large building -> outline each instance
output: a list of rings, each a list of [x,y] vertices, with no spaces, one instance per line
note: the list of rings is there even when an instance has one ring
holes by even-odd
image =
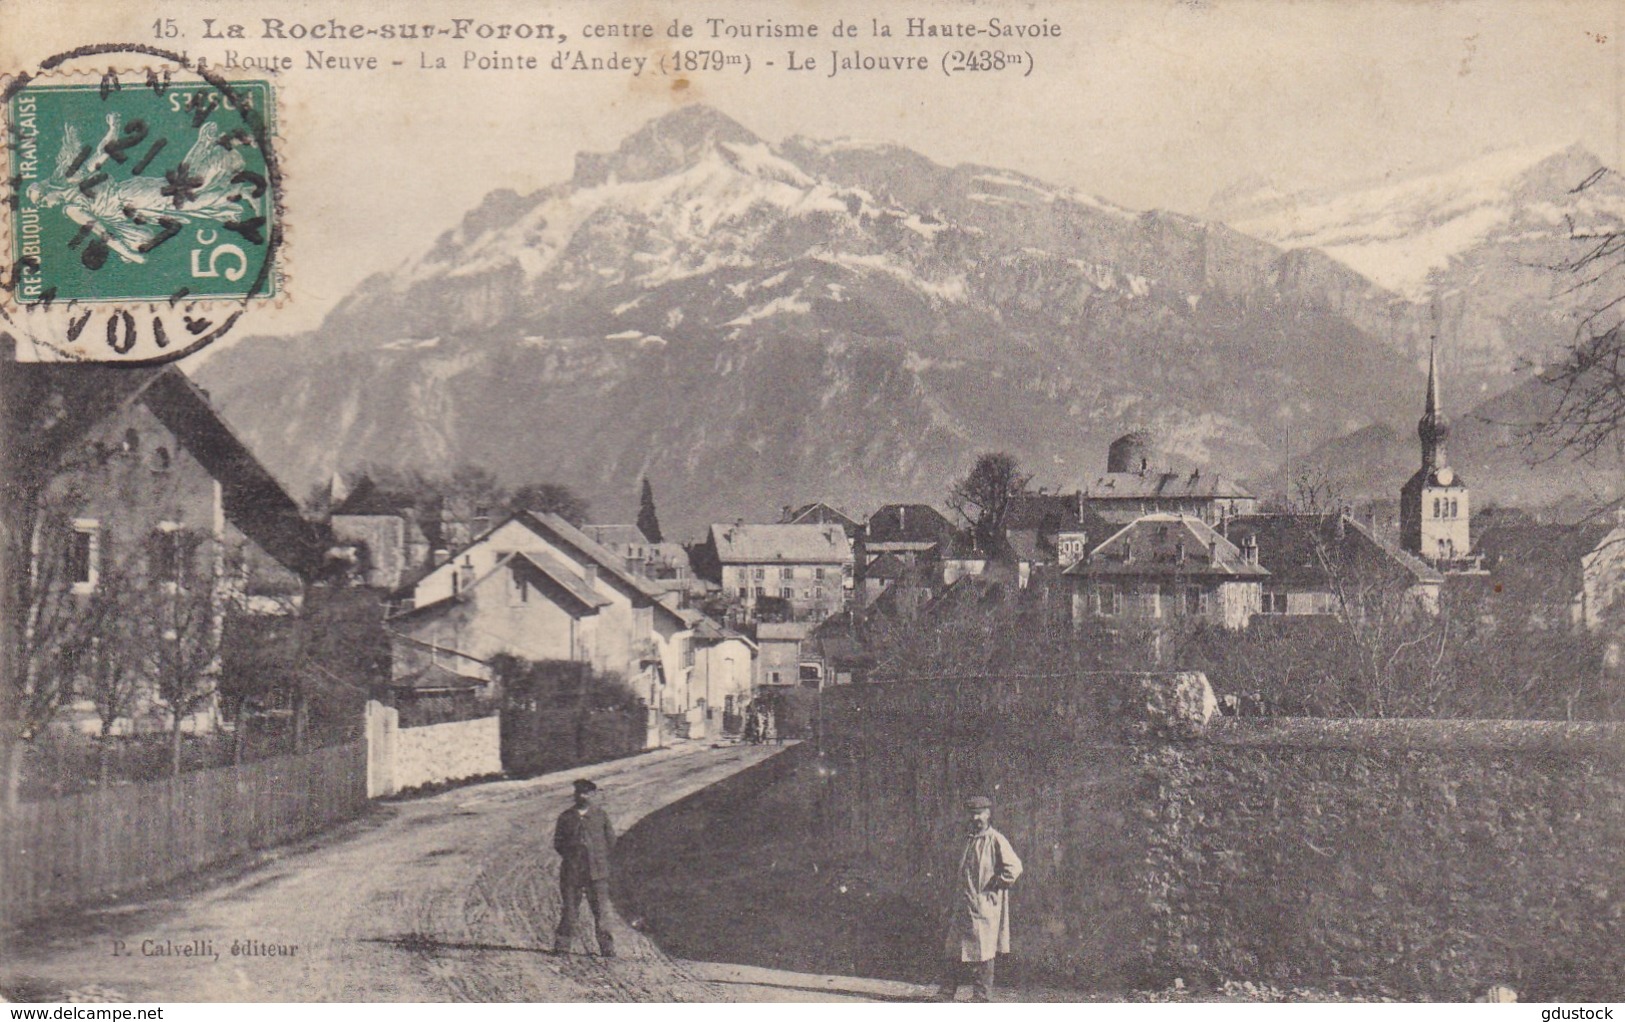
[[[1421,450],[1421,468],[1402,486],[1400,503],[1401,546],[1404,550],[1421,558],[1441,571],[1462,570],[1471,567],[1470,515],[1469,490],[1465,480],[1449,466],[1447,452],[1450,424],[1442,409],[1436,351],[1430,353],[1425,412],[1417,424]]]
[[[696,570],[705,570],[718,584],[734,618],[751,622],[764,613],[782,620],[817,623],[845,607],[853,582],[853,547],[843,527],[837,524],[734,524],[714,524],[702,549],[697,552]]]
[[[1095,513],[1118,527],[1147,514],[1179,514],[1198,518],[1216,528],[1228,517],[1256,512],[1258,499],[1234,482],[1219,475],[1195,469],[1187,473],[1158,468],[1152,464],[1151,438],[1144,432],[1132,432],[1116,439],[1108,449],[1107,472],[1080,488],[1080,496]]]
[[[1126,625],[1158,626],[1175,621],[1206,621],[1233,630],[1247,628],[1253,615],[1262,611],[1262,591],[1271,574],[1258,563],[1258,546],[1250,537],[1239,547],[1197,517],[1173,514],[1153,514],[1142,517],[1112,535],[1063,572],[1073,583],[1073,619],[1076,624],[1093,617],[1111,626]]]

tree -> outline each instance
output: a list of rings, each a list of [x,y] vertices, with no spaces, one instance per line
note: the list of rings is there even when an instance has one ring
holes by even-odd
[[[636,522],[639,529],[650,542],[659,543],[664,540],[657,516],[652,486],[648,478],[644,477],[641,484],[640,507]]]
[[[554,483],[525,484],[516,490],[509,502],[512,509],[556,514],[572,525],[579,526],[587,520],[589,506],[587,501],[581,498],[565,485]]]
[[[81,648],[75,671],[83,694],[93,701],[99,722],[98,773],[102,787],[108,783],[110,754],[118,721],[133,717],[143,680],[136,658],[135,633],[137,608],[128,570],[121,564],[102,575],[91,601],[95,632]]]
[[[1016,458],[1008,453],[992,452],[979,455],[969,475],[953,484],[947,500],[948,505],[972,528],[984,550],[994,550],[1004,539],[1004,526],[1012,498],[1024,490],[1031,477],[1021,473]]]
[[[143,577],[144,589],[131,642],[141,669],[151,683],[156,701],[169,717],[171,774],[181,773],[182,724],[217,695],[223,623],[223,598],[220,588],[223,553],[216,542],[196,531],[181,529],[156,534],[150,569]]]
[[[1625,231],[1614,229],[1585,229],[1570,225],[1570,239],[1575,247],[1573,257],[1551,267],[1562,282],[1556,297],[1568,300],[1582,310],[1572,343],[1553,364],[1548,365],[1537,377],[1547,388],[1550,404],[1525,432],[1526,444],[1533,450],[1545,447],[1544,457],[1569,453],[1585,458],[1611,446],[1617,453],[1622,445],[1621,427],[1625,425]],[[1572,192],[1580,193],[1597,184],[1606,175],[1600,171],[1577,183]]]
[[[0,653],[0,745],[4,745],[5,791],[8,805],[17,801],[24,750],[72,695],[71,677],[60,662],[94,633],[98,622],[79,605],[84,601],[65,576],[77,503],[58,481],[118,454],[117,450],[85,443],[86,435],[107,412],[152,382],[161,371],[87,365],[55,366],[16,363],[8,338],[0,350],[0,421],[4,422],[4,442],[0,442]]]

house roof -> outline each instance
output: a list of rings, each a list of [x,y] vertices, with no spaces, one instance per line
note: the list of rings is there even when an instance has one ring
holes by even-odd
[[[785,524],[837,524],[848,530],[857,528],[860,523],[839,509],[823,502],[815,502],[801,506],[789,515]]]
[[[1090,500],[1145,499],[1173,500],[1180,499],[1250,499],[1254,496],[1239,485],[1219,475],[1194,470],[1188,474],[1168,471],[1137,473],[1131,472],[1105,473],[1082,488],[1082,495]]]
[[[877,558],[864,569],[865,578],[882,579],[900,579],[908,576],[910,568],[901,558],[892,553],[886,553]]]
[[[637,526],[632,524],[588,524],[580,527],[582,532],[596,542],[607,547],[616,546],[638,546],[647,547],[652,546],[651,542]]]
[[[404,495],[383,491],[370,476],[363,475],[344,499],[331,508],[331,515],[404,515],[407,509],[411,507],[411,501]]]
[[[881,544],[896,543],[944,544],[955,532],[952,523],[934,507],[920,503],[895,503],[882,506],[868,518],[866,533],[866,544],[871,547]]]
[[[1076,494],[1067,495],[1043,493],[1022,492],[1012,495],[1007,508],[1004,523],[1007,529],[1054,531],[1073,528],[1079,524],[1080,496]]]
[[[845,532],[838,524],[744,524],[713,524],[710,531],[719,560],[725,564],[796,563],[844,563],[852,560],[852,548]]]
[[[1321,589],[1333,583],[1332,572],[1339,571],[1367,580],[1378,580],[1407,585],[1442,583],[1443,576],[1417,557],[1384,542],[1357,520],[1337,513],[1313,514],[1281,514],[1236,515],[1227,522],[1227,536],[1235,543],[1250,535],[1258,543],[1258,562],[1270,572],[1273,581],[1289,588]]]
[[[474,676],[462,675],[439,663],[432,663],[420,671],[390,680],[388,687],[394,689],[408,689],[418,693],[438,691],[464,691],[480,688],[487,684],[487,679]]]
[[[1125,526],[1096,547],[1084,558],[1066,570],[1065,574],[1083,576],[1141,576],[1215,578],[1237,580],[1260,580],[1271,574],[1261,566],[1247,562],[1239,548],[1200,519],[1182,514],[1158,513],[1144,516]]]
[[[1583,559],[1600,545],[1614,528],[1610,522],[1589,522],[1577,524],[1539,523],[1523,520],[1494,523],[1485,528],[1478,538],[1476,552],[1483,556],[1483,563],[1500,595],[1537,597],[1544,599],[1565,599],[1580,591],[1583,583]]]
[[[703,615],[699,615],[694,625],[694,638],[701,641],[718,642],[737,639],[753,649],[757,648],[757,643],[748,636],[728,628]]]
[[[511,563],[523,573],[534,572],[552,581],[573,598],[593,612],[611,603],[593,589],[589,581],[560,560],[544,553],[519,551],[512,554],[499,563]]]
[[[14,447],[13,470],[34,475],[50,475],[59,471],[61,453],[84,439],[98,424],[134,402],[143,403],[221,486],[226,518],[277,562],[294,573],[307,576],[319,569],[327,543],[323,529],[303,517],[298,504],[261,463],[214,408],[207,394],[174,365],[155,368],[56,363],[8,363],[4,374],[8,445]]]

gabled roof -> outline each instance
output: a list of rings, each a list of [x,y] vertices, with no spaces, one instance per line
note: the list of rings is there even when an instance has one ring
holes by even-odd
[[[1194,470],[1188,474],[1167,471],[1105,473],[1081,489],[1084,497],[1093,500],[1139,499],[1251,499],[1253,495],[1236,483],[1219,475]]]
[[[758,644],[748,636],[728,628],[703,615],[699,615],[694,624],[694,638],[699,641],[718,642],[730,640],[741,641],[754,650]]]
[[[421,670],[390,681],[388,687],[392,689],[406,689],[421,693],[441,691],[464,691],[478,689],[487,684],[487,680],[480,677],[460,674],[440,663],[432,663]]]
[[[26,457],[37,450],[46,459],[85,439],[98,424],[135,402],[143,403],[221,486],[226,517],[239,530],[289,571],[306,576],[319,569],[327,543],[322,529],[302,516],[299,506],[215,410],[207,394],[175,366],[152,368],[53,363],[11,363],[4,367],[7,426],[6,443],[20,448],[24,456],[11,462],[16,471],[51,475],[60,470],[58,463],[32,465]],[[40,414],[40,403],[62,407],[59,415]],[[31,442],[18,443],[18,436],[27,436]]]
[[[652,543],[637,526],[632,524],[617,524],[599,525],[590,524],[581,526],[581,531],[596,542],[607,547],[614,546],[635,546],[650,547]]]
[[[845,532],[838,524],[713,524],[710,533],[719,561],[724,564],[809,563],[837,564],[852,561],[852,548]]]
[[[877,558],[864,569],[865,578],[878,579],[900,579],[908,576],[911,568],[899,557],[892,553],[886,553]]]
[[[595,562],[611,577],[624,587],[652,601],[657,607],[687,625],[682,616],[661,602],[662,592],[648,581],[627,571],[624,566],[624,559],[583,532],[558,515],[549,512],[519,511],[510,520],[517,519],[542,535],[551,535]]]
[[[895,503],[882,506],[870,516],[867,523],[866,542],[868,546],[891,543],[945,544],[954,533],[953,525],[944,515],[931,505],[920,503]]]
[[[592,589],[590,582],[559,560],[543,553],[519,551],[508,556],[504,561],[512,564],[522,573],[533,572],[552,581],[591,612],[609,605],[610,601]]]
[[[1382,541],[1365,526],[1351,517],[1335,513],[1315,514],[1278,513],[1234,516],[1227,522],[1227,536],[1237,544],[1250,535],[1257,543],[1259,564],[1268,569],[1273,581],[1289,588],[1322,589],[1334,582],[1333,572],[1342,572],[1350,580],[1391,582],[1406,585],[1442,583],[1443,576],[1420,559]]]
[[[1144,576],[1178,578],[1216,578],[1241,581],[1263,579],[1271,573],[1259,565],[1248,563],[1237,546],[1198,518],[1179,514],[1158,513],[1140,517],[1111,536],[1064,573],[1076,576]]]
[[[591,614],[608,605],[609,601],[593,590],[585,578],[557,559],[538,552],[514,552],[505,555],[496,562],[491,569],[447,596],[393,615],[392,620],[418,616],[429,611],[439,611],[466,601],[490,579],[507,570],[525,572],[550,580]]]
[[[815,502],[803,506],[792,512],[784,524],[837,524],[848,530],[856,528],[861,524],[839,509],[822,502]]]

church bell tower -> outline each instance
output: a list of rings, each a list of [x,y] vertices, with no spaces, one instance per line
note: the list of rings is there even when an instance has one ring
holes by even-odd
[[[1467,558],[1471,548],[1469,491],[1465,481],[1449,467],[1447,453],[1450,425],[1442,409],[1436,346],[1430,348],[1427,392],[1424,413],[1418,423],[1422,467],[1402,487],[1400,503],[1401,542],[1403,548],[1443,570]]]

